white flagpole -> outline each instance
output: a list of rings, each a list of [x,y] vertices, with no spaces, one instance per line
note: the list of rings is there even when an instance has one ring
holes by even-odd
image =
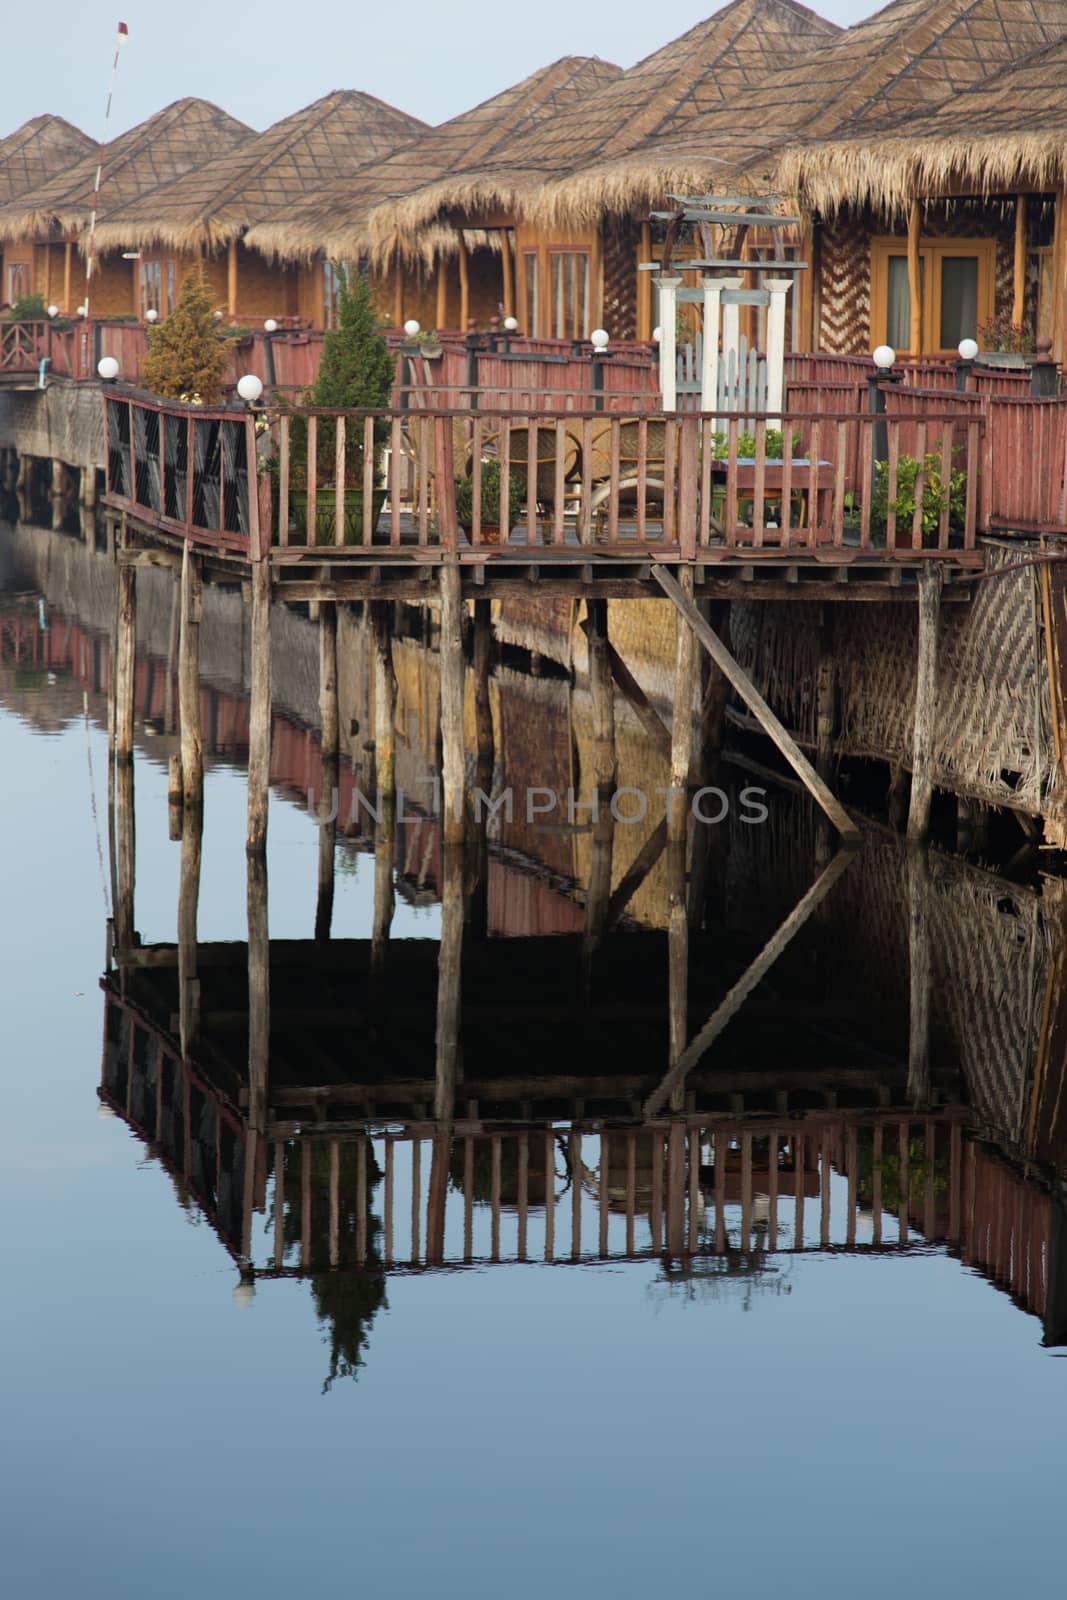
[[[128,35],[128,28],[124,22],[119,22],[117,32],[115,50],[108,88],[95,178],[93,202],[90,224],[86,271],[86,284],[84,300],[84,313],[87,321],[90,313],[91,284],[94,267],[94,246],[96,221],[104,152],[107,140],[113,92],[121,48]]]

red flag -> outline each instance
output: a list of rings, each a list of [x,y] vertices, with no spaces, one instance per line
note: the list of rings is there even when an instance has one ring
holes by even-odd
[[[118,24],[118,32],[120,36],[128,36],[128,28],[125,22],[120,21]]]

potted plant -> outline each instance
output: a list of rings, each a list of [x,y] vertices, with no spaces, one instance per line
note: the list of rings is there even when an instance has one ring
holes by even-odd
[[[501,464],[494,456],[482,460],[480,504],[481,514],[480,537],[482,544],[499,545],[501,541],[500,508],[501,486]],[[473,525],[473,477],[462,477],[455,481],[455,498],[457,521],[469,538]],[[507,534],[518,517],[522,493],[520,483],[509,473],[507,481],[508,519]]]
[[[336,409],[383,409],[389,406],[394,378],[394,361],[380,327],[366,274],[338,267],[338,315],[336,327],[326,333],[317,377],[304,402],[310,406]],[[334,544],[337,477],[335,418],[320,415],[317,422],[315,543]],[[357,418],[346,427],[343,470],[344,544],[360,542],[364,523],[363,487],[364,428]],[[290,479],[292,512],[299,532],[307,531],[307,487],[308,437],[306,417],[294,416],[291,431]],[[381,455],[388,433],[388,418],[377,418],[373,428],[374,482],[378,479]],[[377,523],[385,498],[385,490],[374,488],[371,512],[373,526]]]
[[[1035,334],[1024,324],[1017,324],[1012,321],[1009,313],[1003,312],[986,322],[978,325],[977,332],[982,348],[978,358],[979,363],[987,366],[1023,368],[1030,365],[1036,346]]]

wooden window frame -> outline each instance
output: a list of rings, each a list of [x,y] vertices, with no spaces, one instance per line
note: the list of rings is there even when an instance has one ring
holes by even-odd
[[[13,305],[16,300],[26,298],[33,293],[33,260],[9,260],[4,262],[5,302]],[[24,280],[22,286],[15,288],[15,274]]]
[[[173,312],[176,295],[176,268],[173,258],[160,256],[143,256],[138,262],[137,290],[138,296],[138,314],[141,319],[149,308],[156,310],[160,318],[165,318]],[[145,286],[146,274],[158,280],[151,288],[152,298],[146,299]]]
[[[934,341],[933,334],[941,329],[941,279],[940,264],[945,258],[974,256],[978,258],[978,324],[991,321],[995,314],[997,240],[993,238],[952,238],[922,239],[919,257],[923,265],[923,350],[915,352],[908,347],[900,347],[898,354],[911,356],[956,354],[955,349],[947,350]],[[870,347],[872,351],[887,341],[889,259],[893,256],[908,256],[907,236],[873,236],[870,242]]]

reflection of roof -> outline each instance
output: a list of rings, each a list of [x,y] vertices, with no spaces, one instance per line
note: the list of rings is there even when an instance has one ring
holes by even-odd
[[[94,140],[60,116],[44,115],[32,119],[0,141],[0,205],[64,173],[96,149]]]
[[[534,73],[495,96],[408,143],[388,159],[367,167],[355,177],[332,181],[297,200],[284,217],[276,217],[249,232],[249,244],[268,253],[305,256],[322,251],[344,259],[359,254],[366,244],[365,220],[370,209],[478,161],[489,159],[503,140],[526,132],[571,106],[586,105],[602,85],[619,76],[619,68],[594,58],[566,57]]]
[[[424,123],[370,95],[355,91],[335,91],[205,164],[201,164],[164,189],[145,194],[133,203],[109,207],[97,234],[103,244],[147,244],[159,241],[178,248],[225,242],[255,223],[278,223],[308,192],[332,180],[347,186],[360,168],[389,154],[427,129]]]
[[[104,147],[101,205],[106,210],[131,201],[203,163],[205,149],[226,150],[247,139],[250,129],[210,102],[189,97],[172,103]],[[58,228],[64,232],[76,232],[88,225],[92,208],[99,147],[92,145],[75,166],[68,165],[49,182],[36,186],[0,211],[0,238],[36,235]]]

